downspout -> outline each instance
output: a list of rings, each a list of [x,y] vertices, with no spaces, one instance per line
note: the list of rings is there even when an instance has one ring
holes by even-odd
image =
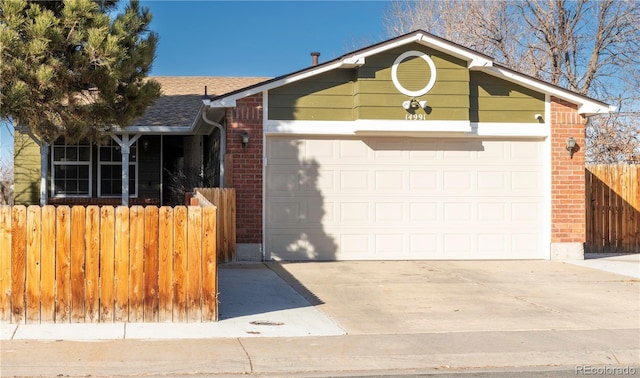
[[[220,158],[219,156],[220,165],[219,170],[220,168],[220,188],[224,188],[224,158],[226,151],[226,135],[225,128],[220,124],[211,120],[207,116],[207,112],[208,106],[206,106],[202,113],[202,118],[204,122],[215,127],[220,130],[220,145],[219,150]]]

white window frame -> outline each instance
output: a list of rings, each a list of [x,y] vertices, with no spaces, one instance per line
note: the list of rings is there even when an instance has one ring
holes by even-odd
[[[91,143],[87,142],[87,144],[67,144],[65,140],[61,145],[58,141],[51,144],[51,149],[50,156],[52,169],[51,170],[51,187],[50,192],[52,198],[90,198],[92,193],[92,162],[93,152]],[[55,174],[57,166],[88,166],[88,190],[87,194],[60,194],[56,193],[56,181]],[[66,147],[79,147],[81,146],[89,148],[89,161],[83,161],[79,160],[73,161],[68,161],[64,160],[56,161],[56,147],[64,147],[66,156]]]
[[[120,166],[122,171],[122,160],[118,161],[102,161],[100,155],[100,148],[104,147],[106,146],[99,146],[97,154],[97,174],[98,198],[120,198],[122,194],[103,195],[102,193],[101,168],[103,165]],[[138,164],[138,157],[139,149],[137,145],[137,140],[130,146],[135,148],[135,161],[132,161],[130,154],[129,166],[129,170],[131,173],[133,167],[135,173],[134,188],[129,187],[129,198],[137,198],[138,194],[139,179]],[[122,148],[111,138],[109,142],[111,148]],[[121,135],[117,136],[121,138]]]

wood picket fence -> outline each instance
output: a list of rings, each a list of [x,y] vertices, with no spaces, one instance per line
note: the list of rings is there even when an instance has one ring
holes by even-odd
[[[141,322],[204,322],[217,320],[218,308],[216,245],[216,207],[180,206],[172,207],[50,206],[0,206],[0,320],[14,323]]]
[[[621,165],[587,165],[586,170],[586,235],[585,252],[596,253],[640,253],[640,165]]]

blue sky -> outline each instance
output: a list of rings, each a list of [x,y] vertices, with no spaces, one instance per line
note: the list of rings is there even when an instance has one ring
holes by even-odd
[[[311,62],[310,52],[321,51],[320,62],[330,60],[350,51],[387,39],[382,20],[390,1],[326,1],[141,1],[141,5],[148,7],[153,17],[151,28],[159,34],[160,39],[152,75],[225,76],[264,76],[273,77],[289,73],[307,67]]]
[[[350,51],[387,39],[382,20],[390,1],[326,1],[178,1],[156,0],[152,1],[141,1],[142,6],[148,7],[153,17],[151,29],[159,34],[159,43],[151,75],[156,76],[247,76],[274,77],[293,72],[311,65],[311,51],[321,52],[320,62],[328,61]],[[11,155],[12,139],[5,126],[0,124],[0,160],[9,159]],[[121,0],[121,7],[129,2]]]

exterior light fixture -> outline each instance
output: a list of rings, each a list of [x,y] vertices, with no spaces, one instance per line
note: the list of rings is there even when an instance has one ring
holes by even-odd
[[[576,141],[573,137],[569,137],[566,141],[566,146],[567,152],[568,150],[570,154],[570,158],[572,158],[574,153],[575,153],[576,147]]]
[[[241,135],[241,142],[242,148],[246,148],[249,142],[249,134],[246,132],[242,132]]]
[[[427,104],[427,101],[419,101],[414,98],[411,99],[403,102],[402,105],[405,110],[408,110],[421,108],[425,108]]]

